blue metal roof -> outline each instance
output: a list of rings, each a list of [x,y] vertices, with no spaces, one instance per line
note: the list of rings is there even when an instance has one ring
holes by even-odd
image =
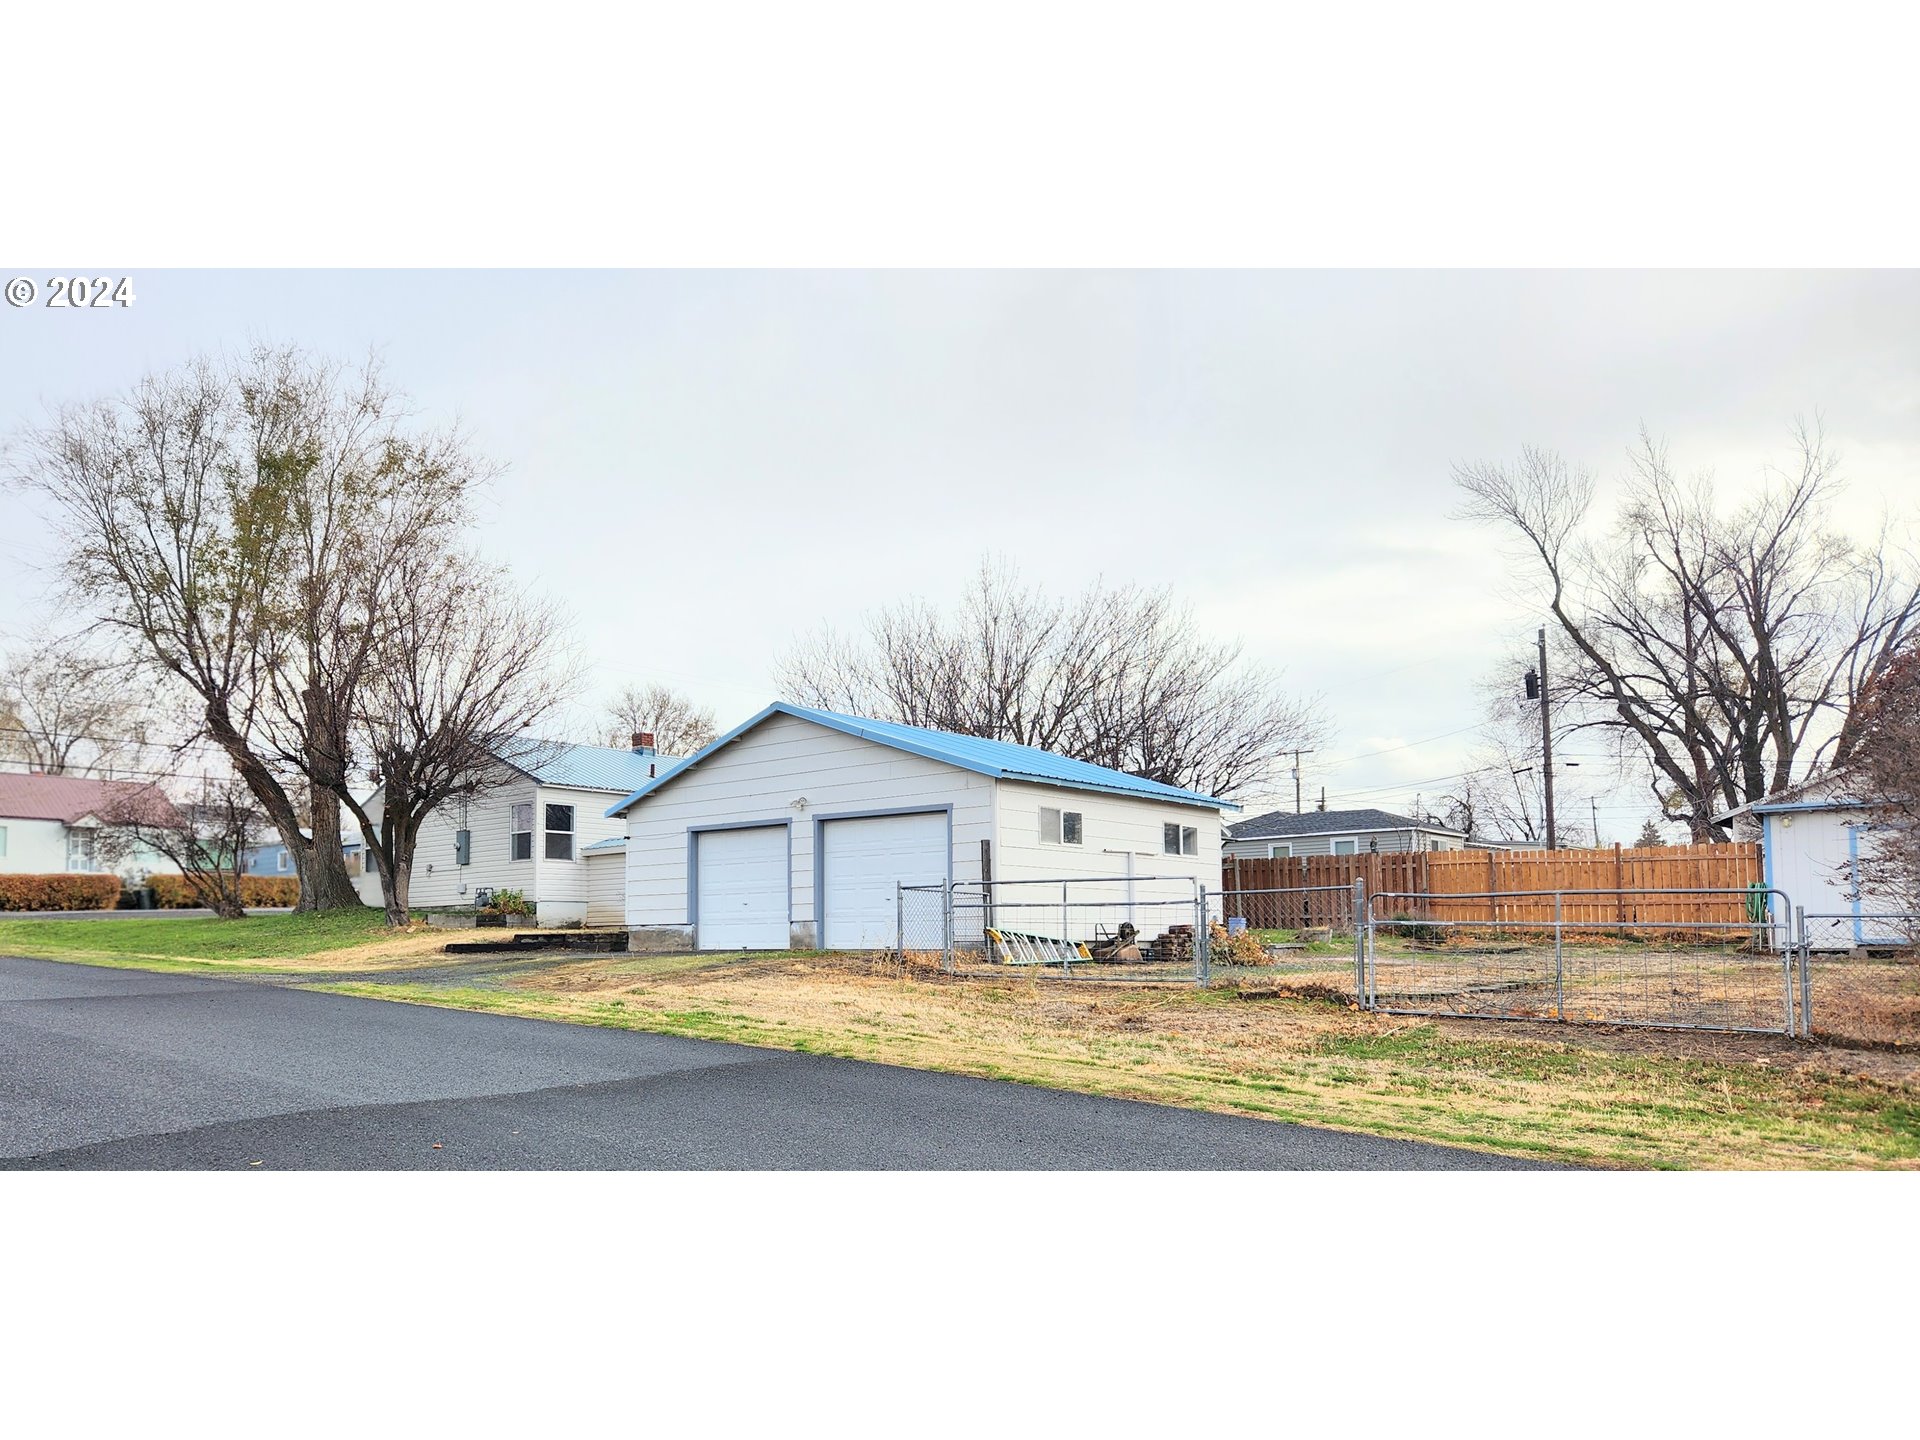
[[[586,854],[624,850],[627,844],[627,837],[612,837],[594,843],[584,847],[582,853]]]
[[[1238,804],[1026,746],[776,702],[692,756],[668,768],[605,812],[609,815],[618,814],[775,714],[789,715],[889,747],[999,779],[1021,781],[1208,808],[1239,810]]]
[[[499,758],[534,778],[539,784],[625,793],[648,783],[651,767],[664,772],[680,762],[653,754],[640,755],[629,750],[556,741],[532,740],[500,748]]]

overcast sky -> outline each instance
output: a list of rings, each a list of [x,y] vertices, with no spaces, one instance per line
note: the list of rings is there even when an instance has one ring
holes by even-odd
[[[506,466],[489,503],[482,543],[574,614],[596,695],[630,681],[667,680],[736,723],[775,696],[773,661],[798,634],[910,594],[949,601],[989,549],[1064,590],[1099,575],[1171,586],[1204,625],[1324,700],[1336,734],[1306,768],[1309,795],[1325,784],[1331,803],[1404,808],[1418,790],[1432,800],[1467,763],[1485,673],[1524,648],[1540,618],[1508,591],[1491,537],[1452,518],[1451,465],[1543,444],[1614,477],[1641,423],[1667,439],[1681,469],[1711,468],[1728,497],[1753,485],[1768,460],[1787,461],[1792,419],[1819,411],[1851,477],[1850,521],[1920,493],[1920,282],[1914,273],[1214,272],[235,272],[137,272],[131,310],[0,312],[0,426],[37,421],[47,405],[121,389],[145,370],[256,336],[350,356],[378,346],[393,381],[431,416],[463,419],[481,450]],[[25,497],[0,493],[0,632],[18,635],[44,611],[44,526]],[[1618,791],[1601,808],[1602,838],[1630,838],[1649,805]]]

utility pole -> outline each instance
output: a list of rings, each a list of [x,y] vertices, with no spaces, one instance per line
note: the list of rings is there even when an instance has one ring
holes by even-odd
[[[1544,816],[1546,845],[1549,850],[1557,850],[1554,793],[1554,767],[1552,755],[1551,725],[1546,640],[1546,630],[1543,625],[1538,632],[1538,697],[1540,706],[1543,760]]]
[[[1590,797],[1590,812],[1592,819],[1592,843],[1595,848],[1601,847],[1600,833],[1598,829],[1597,812],[1597,801]]]
[[[1316,753],[1311,749],[1301,749],[1297,748],[1292,751],[1293,759],[1292,777],[1294,781],[1296,796],[1296,814],[1303,813],[1301,786],[1301,776],[1300,759],[1303,754]]]

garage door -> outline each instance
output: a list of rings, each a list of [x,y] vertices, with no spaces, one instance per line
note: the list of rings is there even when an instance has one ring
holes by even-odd
[[[695,940],[702,950],[786,948],[790,945],[787,828],[781,826],[702,832],[696,838],[697,911]]]
[[[823,946],[832,949],[877,949],[893,946],[896,938],[896,884],[941,884],[949,878],[949,821],[945,812],[826,821],[822,826]]]

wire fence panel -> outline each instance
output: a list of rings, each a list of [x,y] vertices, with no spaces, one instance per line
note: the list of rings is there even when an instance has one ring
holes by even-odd
[[[1119,877],[1093,879],[963,882],[941,887],[900,887],[900,954],[908,963],[937,963],[944,972],[957,975],[1149,982],[1205,983],[1208,954],[1204,891],[1188,878]]]
[[[1808,913],[1801,917],[1801,1034],[1856,1044],[1904,1048],[1920,1044],[1920,985],[1916,979],[1916,959],[1920,959],[1920,913],[1863,910],[1859,913]]]
[[[1763,889],[1731,892],[1669,892],[1674,909],[1658,918],[1621,921],[1604,891],[1459,897],[1498,903],[1471,920],[1439,919],[1412,903],[1423,897],[1385,894],[1370,898],[1363,947],[1363,1003],[1382,1012],[1795,1034],[1796,969],[1799,951],[1786,897]],[[1739,919],[1681,921],[1668,917],[1683,905],[1710,914],[1737,899]]]

